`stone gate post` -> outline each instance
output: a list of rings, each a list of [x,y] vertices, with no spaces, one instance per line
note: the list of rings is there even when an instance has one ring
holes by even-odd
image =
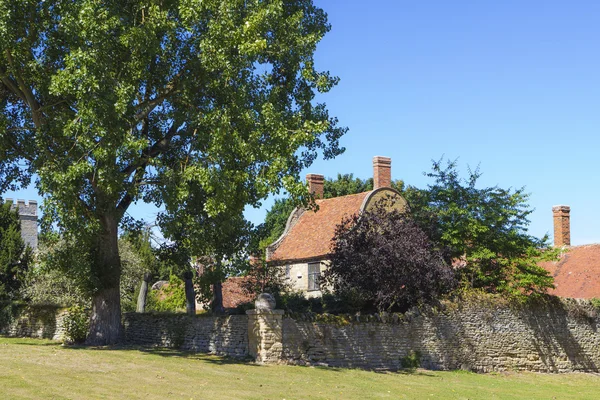
[[[274,310],[275,301],[272,295],[268,294],[260,294],[255,303],[256,309],[247,311],[248,319],[248,336],[249,354],[254,357],[257,362],[262,363],[277,363],[281,360],[283,351],[283,310]]]

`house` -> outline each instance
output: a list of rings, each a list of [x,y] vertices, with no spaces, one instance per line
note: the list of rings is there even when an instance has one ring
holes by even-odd
[[[290,214],[284,231],[279,239],[267,247],[266,258],[270,265],[285,267],[286,275],[293,289],[304,293],[309,297],[321,296],[319,278],[327,266],[336,227],[345,218],[369,209],[380,199],[390,196],[395,200],[391,207],[404,212],[407,208],[407,203],[400,193],[391,187],[391,159],[387,157],[377,156],[373,158],[373,173],[374,186],[373,190],[361,193],[327,199],[323,199],[324,187],[324,175],[308,174],[307,181],[310,192],[314,194],[318,208],[316,211],[302,208],[297,208]]]
[[[4,203],[11,203],[11,209],[17,209],[21,225],[21,235],[25,243],[29,245],[33,249],[37,249],[38,245],[38,236],[37,213],[37,202],[34,200],[29,200],[28,204],[23,200],[18,200],[15,206],[13,199],[7,198]]]
[[[590,299],[595,298],[600,298],[600,244],[594,244],[574,246],[570,246],[570,207],[563,205],[553,206],[554,234],[554,245],[565,249],[558,261],[541,263],[540,265],[550,272],[555,281],[555,289],[548,292],[561,297]]]

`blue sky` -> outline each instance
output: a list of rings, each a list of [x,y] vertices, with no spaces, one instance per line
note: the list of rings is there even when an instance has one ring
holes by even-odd
[[[340,84],[324,97],[330,111],[349,131],[341,142],[348,150],[334,160],[318,160],[304,173],[320,173],[332,178],[338,173],[352,173],[362,179],[372,175],[372,156],[379,155],[392,157],[392,177],[418,187],[425,187],[429,181],[422,173],[431,169],[431,159],[457,158],[462,171],[480,164],[482,186],[523,187],[531,194],[530,204],[535,210],[531,217],[530,234],[541,236],[552,231],[552,204],[571,205],[571,228],[572,244],[600,243],[599,172],[600,132],[600,2],[518,1],[491,1],[315,0],[328,14],[333,29],[321,43],[316,54],[316,66],[341,77]],[[260,210],[248,210],[247,217],[259,224],[272,200],[268,200]],[[133,215],[151,219],[155,210],[138,204],[130,210]],[[5,197],[38,198],[32,189],[17,194],[7,193]]]

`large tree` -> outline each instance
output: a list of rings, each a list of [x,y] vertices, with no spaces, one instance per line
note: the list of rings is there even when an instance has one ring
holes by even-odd
[[[75,244],[79,255],[88,257],[88,284],[93,300],[88,343],[100,344],[117,342],[120,327],[118,227],[130,205],[140,199],[164,207],[165,213],[187,207],[191,187],[209,216],[236,216],[247,205],[258,205],[264,197],[283,188],[295,194],[305,191],[297,175],[322,151],[325,159],[339,154],[338,140],[344,132],[329,115],[324,105],[313,102],[316,92],[328,92],[338,80],[314,68],[313,53],[322,36],[330,29],[324,12],[307,0],[232,0],[70,1],[0,0],[0,189],[28,184],[32,176],[45,200],[46,227],[57,227],[69,244]]]

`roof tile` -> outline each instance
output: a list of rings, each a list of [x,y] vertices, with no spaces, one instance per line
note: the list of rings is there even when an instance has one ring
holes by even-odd
[[[561,297],[578,298],[588,299],[593,298],[600,298],[600,244],[592,244],[594,245],[573,246],[561,256],[560,260],[553,262],[546,262],[539,264],[547,270],[548,270],[555,280],[555,289],[548,292]]]
[[[317,212],[310,210],[305,211],[283,239],[281,243],[271,256],[269,261],[279,261],[307,259],[321,257],[330,254],[331,241],[334,236],[336,226],[341,223],[344,217],[348,217],[358,213],[364,200],[371,192],[362,193],[315,201],[319,208]]]

